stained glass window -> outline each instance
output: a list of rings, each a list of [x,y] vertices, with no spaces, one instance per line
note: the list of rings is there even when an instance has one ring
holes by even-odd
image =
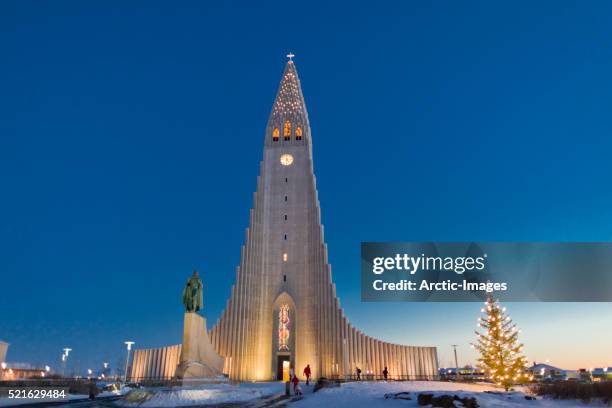
[[[287,121],[284,124],[284,140],[288,140],[290,139],[291,131],[291,122]]]
[[[278,318],[278,345],[279,343],[278,351],[289,351],[290,325],[289,311],[289,307],[286,303],[280,306]]]

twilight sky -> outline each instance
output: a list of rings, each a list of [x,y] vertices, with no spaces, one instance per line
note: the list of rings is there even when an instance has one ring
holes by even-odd
[[[469,346],[480,307],[479,303],[361,303],[359,293],[359,243],[363,241],[611,241],[612,237],[612,138],[612,34],[610,2],[381,2],[362,6],[357,2],[137,2],[0,2],[0,337],[11,343],[7,360],[58,366],[62,347],[73,347],[72,364],[83,370],[123,361],[123,340],[135,340],[140,348],[180,343],[182,316],[180,292],[193,267],[202,271],[205,287],[205,312],[211,325],[225,305],[238,261],[262,151],[265,125],[289,50],[294,51],[312,126],[316,175],[332,269],[341,302],[352,322],[367,333],[399,344],[438,345],[441,367],[451,363],[451,344],[459,344],[460,364],[474,361]],[[562,304],[511,303],[506,306],[521,331],[527,357],[566,368],[612,366],[612,303]]]

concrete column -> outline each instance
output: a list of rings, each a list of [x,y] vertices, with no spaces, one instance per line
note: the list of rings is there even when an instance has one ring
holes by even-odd
[[[408,350],[407,347],[403,346],[402,349],[402,373],[404,376],[408,376],[409,375],[409,371],[407,363],[407,354]]]

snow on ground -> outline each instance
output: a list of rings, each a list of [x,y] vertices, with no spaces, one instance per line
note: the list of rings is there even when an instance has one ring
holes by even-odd
[[[100,398],[118,396],[126,395],[127,393],[133,389],[133,388],[122,385],[121,384],[119,389],[107,391],[103,391],[96,395],[96,398]]]
[[[291,404],[289,408],[331,407],[336,408],[356,408],[360,407],[375,408],[410,408],[417,407],[417,394],[425,392],[430,392],[436,395],[448,394],[462,397],[475,397],[482,408],[491,408],[495,407],[506,408],[522,407],[545,408],[553,407],[574,408],[586,408],[604,406],[600,404],[587,404],[577,401],[562,401],[538,398],[537,400],[526,400],[522,392],[503,393],[503,395],[485,393],[485,391],[491,391],[499,393],[500,389],[487,384],[476,384],[441,382],[430,382],[412,381],[410,382],[355,382],[342,384],[341,387],[323,389],[315,393],[311,392],[312,386],[306,390],[304,398]],[[405,391],[411,392],[412,400],[383,399],[385,393],[396,393]]]
[[[126,407],[131,407],[136,406],[145,408],[149,407],[174,407],[200,405],[228,403],[244,402],[268,396],[280,394],[284,392],[284,384],[279,382],[267,382],[265,383],[241,383],[236,385],[224,383],[210,384],[203,384],[198,386],[180,387],[162,389],[134,390],[132,394],[128,395],[126,399],[116,402],[116,404]],[[141,393],[147,393],[145,400],[141,402],[134,399]]]
[[[2,397],[0,400],[0,407],[16,406],[20,405],[33,404],[61,401],[62,400],[42,399],[10,399],[7,397]],[[69,394],[64,401],[87,400],[89,395],[77,395]]]

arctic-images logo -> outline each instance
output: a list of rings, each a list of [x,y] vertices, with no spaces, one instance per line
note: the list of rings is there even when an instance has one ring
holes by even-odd
[[[460,275],[467,271],[481,271],[485,269],[486,265],[487,253],[479,257],[452,257],[426,256],[422,254],[416,257],[405,254],[397,254],[393,257],[373,257],[372,272],[378,275],[391,270],[405,271],[413,275],[420,270],[425,271],[451,271]]]

